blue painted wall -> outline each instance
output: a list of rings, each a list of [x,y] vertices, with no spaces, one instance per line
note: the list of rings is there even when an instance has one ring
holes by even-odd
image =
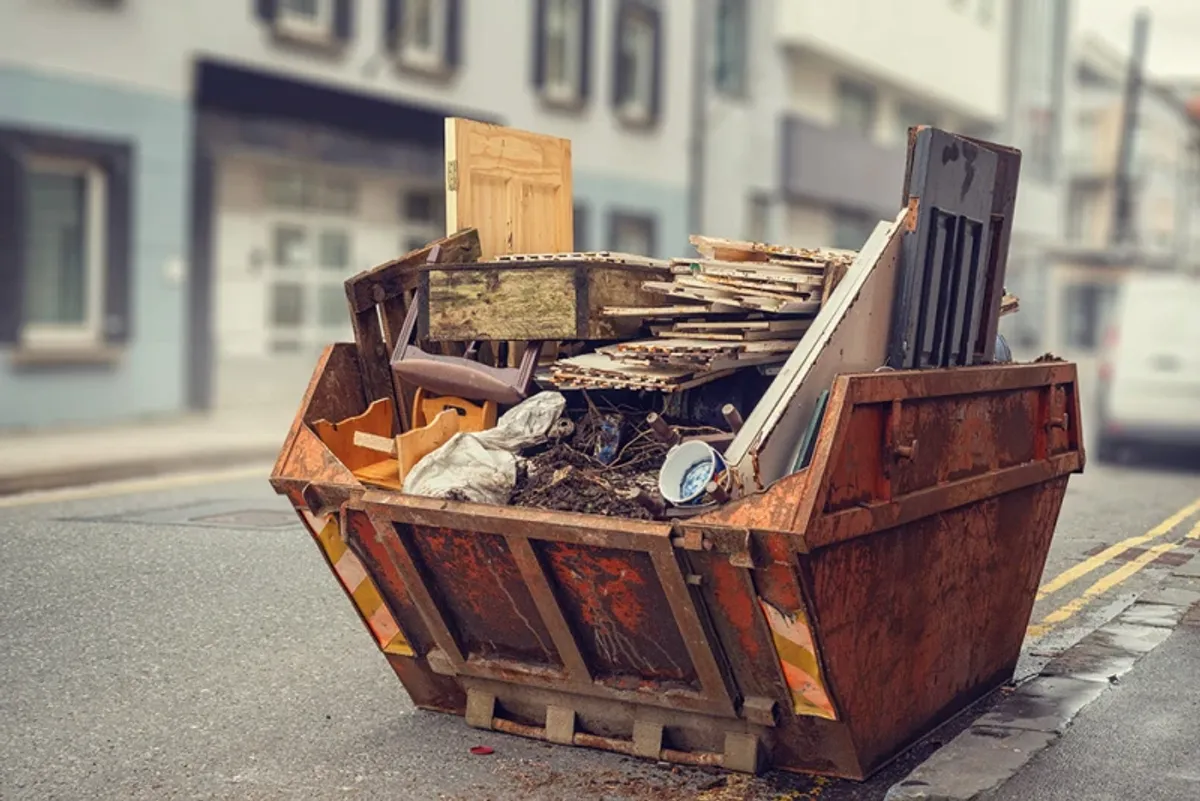
[[[136,176],[133,185],[132,293],[131,336],[118,365],[98,367],[15,367],[8,353],[0,349],[0,428],[55,425],[62,423],[105,423],[181,412],[184,407],[186,307],[186,285],[169,281],[164,270],[170,259],[186,259],[191,155],[191,109],[184,99],[7,67],[0,67],[0,125],[128,141],[132,145]]]
[[[688,240],[690,233],[687,229],[687,191],[685,187],[653,182],[643,182],[575,170],[573,177],[573,194],[576,205],[587,209],[587,250],[601,250],[609,248],[609,217],[612,212],[621,212],[653,215],[657,220],[657,253],[647,255],[663,258],[681,257],[693,252]]]

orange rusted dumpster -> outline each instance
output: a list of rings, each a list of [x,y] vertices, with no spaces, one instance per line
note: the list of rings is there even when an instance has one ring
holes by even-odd
[[[272,484],[291,499],[384,654],[418,707],[462,714],[470,726],[653,759],[753,772],[768,767],[862,779],[962,707],[1012,677],[1067,482],[1084,464],[1074,364],[1060,362],[839,376],[835,381],[810,465],[764,491],[685,522],[663,523],[436,500],[365,488],[345,470],[308,427],[314,420],[349,418],[367,407],[354,346],[339,343],[325,350],[273,474]]]

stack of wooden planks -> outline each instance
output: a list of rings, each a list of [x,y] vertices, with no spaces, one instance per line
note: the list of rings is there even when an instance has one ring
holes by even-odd
[[[690,239],[698,254],[696,258],[671,260],[671,281],[644,281],[643,290],[660,293],[678,302],[651,307],[605,307],[600,313],[611,318],[637,318],[655,337],[599,348],[596,352],[559,360],[551,367],[551,380],[560,388],[628,388],[675,392],[729,375],[739,369],[783,362],[796,346],[825,300],[844,276],[856,254],[848,250],[803,249],[696,236]]]
[[[690,239],[699,257],[671,260],[672,281],[666,282],[654,281],[643,283],[643,289],[706,305],[711,312],[759,311],[776,314],[813,315],[840,281],[856,255],[853,251],[822,249],[803,249],[695,236]]]

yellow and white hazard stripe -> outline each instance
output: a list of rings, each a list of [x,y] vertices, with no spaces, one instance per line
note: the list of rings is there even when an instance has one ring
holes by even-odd
[[[346,544],[341,535],[338,517],[332,514],[319,518],[303,511],[311,531],[317,532],[315,538],[328,558],[340,582],[350,595],[381,649],[386,653],[405,656],[414,656],[414,652],[403,635],[394,617],[384,601],[381,594],[358,557]]]
[[[814,716],[837,721],[837,715],[823,680],[814,639],[803,609],[790,613],[784,613],[760,597],[759,601],[772,632],[774,644],[784,676],[792,697],[794,714]]]

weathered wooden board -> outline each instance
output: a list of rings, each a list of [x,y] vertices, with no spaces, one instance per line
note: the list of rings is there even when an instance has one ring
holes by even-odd
[[[659,295],[641,288],[647,278],[660,277],[666,272],[660,267],[553,260],[542,262],[483,262],[473,265],[430,268],[424,272],[420,326],[421,337],[437,341],[506,340],[575,340],[618,339],[636,334],[640,320],[603,315],[603,308],[617,304],[644,303],[647,307],[657,302]]]
[[[730,277],[751,281],[768,281],[780,283],[812,286],[818,288],[822,285],[826,270],[825,265],[815,263],[798,266],[774,263],[732,262],[698,259],[694,260],[674,259],[671,266],[672,272],[676,274],[699,274]]]
[[[745,241],[738,241],[692,234],[689,241],[703,257],[723,261],[748,261],[793,260],[808,261],[824,264],[834,261],[852,262],[856,255],[854,251],[828,248],[813,249],[792,247]]]
[[[532,269],[525,266],[513,265],[505,269],[490,267],[475,269],[430,269],[425,274],[428,290],[422,297],[427,307],[421,315],[422,335],[434,340],[558,340],[575,338],[579,327],[575,268],[571,266]]]
[[[612,317],[634,317],[647,319],[705,315],[710,313],[710,307],[706,305],[678,305],[674,306],[632,307],[627,306],[611,307],[602,307],[601,316]]]
[[[749,330],[704,331],[682,330],[678,326],[655,333],[655,336],[676,339],[681,338],[716,341],[739,342],[748,342],[768,340],[777,340],[784,336],[798,341],[803,334],[803,330],[788,332],[776,332],[765,330]]]
[[[712,331],[723,330],[780,332],[803,331],[811,325],[811,321],[802,319],[759,319],[757,320],[679,322],[675,324],[675,328],[682,331]]]

